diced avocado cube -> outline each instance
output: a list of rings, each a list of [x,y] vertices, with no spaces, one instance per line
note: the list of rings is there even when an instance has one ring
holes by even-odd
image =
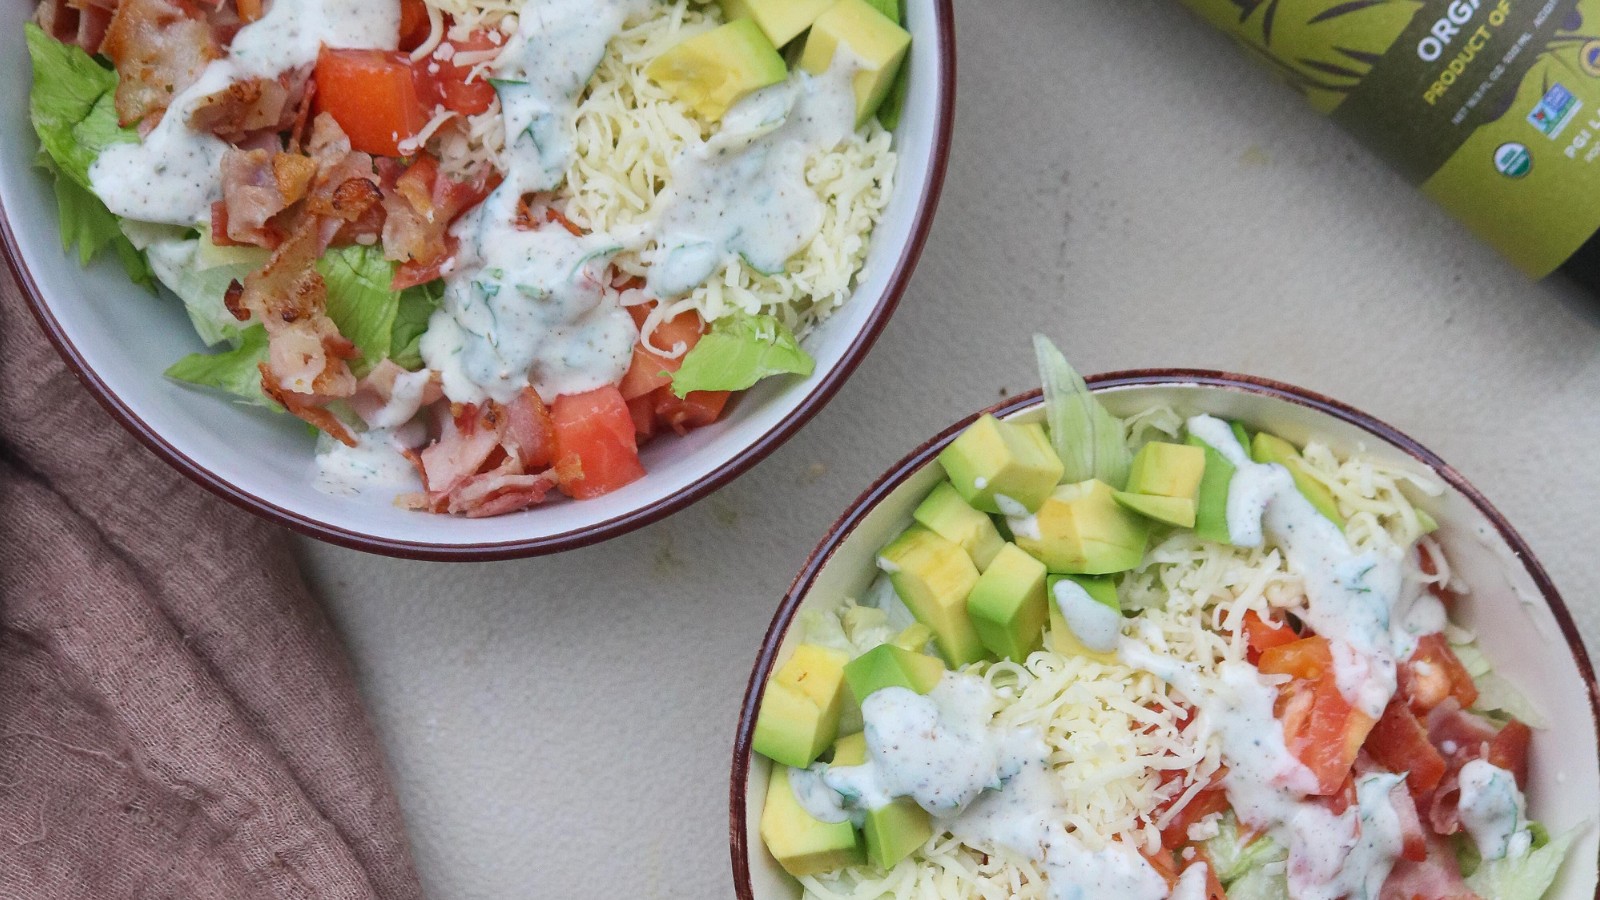
[[[726,21],[748,19],[754,21],[775,47],[782,47],[808,29],[817,18],[833,4],[834,0],[720,0]]]
[[[866,860],[862,840],[850,821],[826,823],[812,817],[794,795],[787,766],[773,765],[759,826],[760,835],[769,852],[790,876],[799,877],[861,864]]]
[[[1114,495],[1116,501],[1125,507],[1150,519],[1179,527],[1190,528],[1194,527],[1196,516],[1196,501],[1189,497],[1171,497],[1118,491]]]
[[[798,66],[813,75],[820,75],[828,70],[840,45],[845,45],[854,55],[857,68],[853,83],[857,104],[857,128],[866,123],[886,98],[911,42],[911,37],[906,30],[863,0],[838,0],[812,22]]]
[[[1140,447],[1131,464],[1127,492],[1173,498],[1195,499],[1203,476],[1205,460],[1203,450],[1194,446],[1161,442],[1153,442]]]
[[[1343,529],[1345,521],[1338,509],[1337,502],[1328,487],[1311,475],[1298,449],[1286,440],[1264,432],[1256,434],[1250,446],[1252,459],[1259,463],[1276,463],[1285,467],[1289,472],[1299,492],[1320,512]]]
[[[1008,519],[1016,544],[1042,561],[1051,572],[1075,574],[1110,574],[1135,568],[1142,560],[1150,528],[1144,518],[1126,509],[1115,500],[1115,490],[1101,480],[1092,480],[1059,486],[1032,517]]]
[[[972,558],[980,572],[986,569],[1005,543],[990,516],[972,507],[949,482],[940,482],[912,514],[914,520],[935,533],[962,546]]]
[[[1081,656],[1105,664],[1112,664],[1118,661],[1117,652],[1090,649],[1077,635],[1069,625],[1056,596],[1056,586],[1063,581],[1069,581],[1080,587],[1094,600],[1120,613],[1120,602],[1118,598],[1115,582],[1110,577],[1051,576],[1048,584],[1049,638],[1050,649],[1057,653],[1068,656]]]
[[[984,645],[997,656],[1021,662],[1040,645],[1048,614],[1045,588],[1047,571],[1043,564],[1013,543],[1006,543],[980,578],[967,600],[968,613]]]
[[[800,768],[810,765],[834,740],[837,734],[843,702],[843,686],[848,655],[840,651],[803,643],[769,680],[762,700],[752,741],[754,750],[775,761]]]
[[[901,797],[880,808],[866,811],[863,824],[867,859],[874,865],[884,869],[890,868],[922,846],[933,834],[931,817],[909,797]],[[864,733],[857,733],[840,738],[835,747],[832,766],[852,766],[865,764],[868,752]]]
[[[924,845],[934,835],[930,815],[909,797],[899,797],[882,807],[866,811],[863,823],[867,860],[884,871],[891,868]]]
[[[1205,467],[1197,498],[1196,520],[1194,530],[1201,539],[1223,544],[1231,544],[1231,536],[1228,525],[1227,504],[1230,485],[1236,469],[1222,454],[1198,437],[1191,434],[1187,439],[1188,443],[1201,449],[1204,455]]]
[[[915,524],[880,552],[879,565],[887,574],[897,594],[915,618],[933,630],[938,648],[950,666],[960,666],[984,658],[985,650],[966,614],[966,599],[980,574],[970,556],[959,545]]]
[[[946,669],[939,659],[891,644],[882,644],[851,661],[844,668],[845,679],[859,703],[876,691],[888,687],[902,687],[920,694],[926,694],[941,681]]]
[[[996,498],[1005,497],[1029,511],[1036,511],[1060,481],[1064,466],[1055,453],[1042,426],[1035,423],[1026,425],[1000,421],[988,414],[977,420],[939,454],[939,460],[957,491],[977,510],[995,514],[1015,514],[1015,509],[1002,509]]]
[[[757,90],[784,81],[788,76],[787,68],[772,43],[752,19],[740,19],[687,39],[665,51],[646,67],[645,74],[707,121],[718,121],[736,101]]]

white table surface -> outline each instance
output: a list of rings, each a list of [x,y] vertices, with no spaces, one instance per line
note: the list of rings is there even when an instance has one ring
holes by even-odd
[[[728,897],[727,772],[736,712],[757,644],[784,589],[827,526],[872,479],[921,440],[967,412],[1036,384],[1026,339],[1036,329],[1053,335],[1082,371],[1179,365],[1228,369],[1290,381],[1341,398],[1411,433],[1471,477],[1530,540],[1571,604],[1592,646],[1600,646],[1600,514],[1600,330],[1564,306],[1557,288],[1531,285],[1170,0],[957,0],[960,84],[953,158],[938,220],[908,296],[864,365],[827,408],[784,448],[726,489],[673,518],[604,545],[551,558],[470,566],[399,562],[303,541],[301,558],[346,637],[398,785],[423,879],[432,898]]]

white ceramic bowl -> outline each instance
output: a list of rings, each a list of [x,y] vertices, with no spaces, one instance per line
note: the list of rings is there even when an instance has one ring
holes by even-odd
[[[202,348],[177,301],[151,296],[128,281],[117,262],[104,258],[85,270],[62,248],[50,179],[32,164],[39,146],[28,120],[29,65],[22,29],[35,4],[25,1],[8,4],[0,18],[0,77],[13,86],[0,104],[0,230],[7,256],[45,332],[101,404],[159,456],[215,493],[270,519],[330,542],[390,555],[447,560],[489,559],[549,553],[606,539],[668,515],[723,485],[774,450],[827,402],[866,354],[903,294],[931,223],[945,172],[953,116],[955,59],[952,0],[907,0],[906,17],[912,36],[908,98],[894,139],[900,158],[891,201],[873,237],[861,284],[850,302],[806,341],[818,364],[811,378],[763,383],[741,397],[724,420],[681,439],[661,439],[644,450],[647,477],[612,494],[584,502],[559,501],[521,513],[479,521],[409,512],[382,503],[321,494],[311,487],[313,442],[300,422],[180,386],[160,376],[168,364]]]
[[[1109,374],[1088,379],[1102,401],[1118,415],[1166,404],[1186,414],[1205,412],[1240,421],[1300,443],[1314,436],[1343,454],[1356,450],[1421,471],[1433,470],[1446,484],[1445,494],[1422,504],[1442,525],[1436,534],[1471,591],[1455,609],[1454,621],[1475,631],[1488,658],[1548,714],[1550,728],[1536,731],[1531,753],[1530,814],[1558,832],[1583,823],[1592,823],[1574,848],[1551,895],[1556,900],[1600,898],[1596,887],[1600,831],[1592,827],[1600,801],[1600,690],[1579,634],[1555,588],[1516,531],[1461,475],[1413,440],[1372,417],[1331,400],[1300,389],[1248,377],[1209,372],[1171,370]],[[735,891],[740,900],[793,900],[800,892],[764,848],[757,830],[771,764],[751,753],[750,740],[766,680],[797,643],[789,628],[801,608],[833,608],[845,597],[861,597],[875,575],[874,560],[880,548],[910,523],[912,510],[945,474],[935,459],[939,451],[976,418],[976,414],[951,427],[900,462],[856,501],[813,553],[779,607],[756,661],[745,697],[734,749],[730,790],[730,834]],[[1037,390],[987,410],[1000,417],[1032,421],[1044,418]]]

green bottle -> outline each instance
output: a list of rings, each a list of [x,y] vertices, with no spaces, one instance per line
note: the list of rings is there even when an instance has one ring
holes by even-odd
[[[1600,293],[1600,10],[1600,0],[1182,0],[1265,62],[1320,111],[1334,119],[1531,277],[1540,280],[1560,271]]]

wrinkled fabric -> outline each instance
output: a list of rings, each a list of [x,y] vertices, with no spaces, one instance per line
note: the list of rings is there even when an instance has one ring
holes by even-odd
[[[211,496],[154,457],[108,416],[66,369],[27,310],[9,273],[0,272],[0,897],[24,900],[332,898],[421,898],[400,814],[338,638],[302,581],[282,531]]]

